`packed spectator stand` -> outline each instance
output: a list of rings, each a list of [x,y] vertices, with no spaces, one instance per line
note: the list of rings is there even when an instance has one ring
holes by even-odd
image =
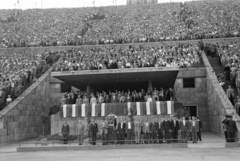
[[[101,46],[94,48],[87,47],[77,48],[66,50],[61,52],[61,57],[57,64],[55,64],[53,71],[66,71],[87,70],[110,69],[136,68],[149,67],[186,67],[188,68],[193,67],[197,67],[201,65],[201,51],[198,44],[181,43],[177,44],[162,44],[143,46],[136,46],[132,45],[128,46]]]
[[[62,99],[61,100],[61,105],[68,104],[76,104],[80,105],[83,104],[110,103],[114,103],[135,102],[143,102],[162,101],[166,101],[175,100],[175,93],[173,89],[174,88],[170,88],[165,90],[162,88],[158,89],[154,87],[153,91],[141,89],[140,91],[135,90],[133,91],[130,90],[126,91],[118,91],[120,90],[110,91],[106,92],[106,91],[99,92],[93,93],[93,92],[88,96],[86,92],[84,91],[77,91],[76,93],[73,91],[64,94]]]
[[[27,50],[24,50],[20,51],[15,52],[17,53],[10,51],[0,52],[0,110],[4,108],[5,106],[9,104],[21,94],[32,82],[36,81],[39,76],[46,72],[49,67],[59,58],[59,54],[56,52],[46,52],[37,54],[31,51]]]
[[[167,40],[185,40],[211,38],[228,37],[239,36],[240,16],[240,6],[239,1],[233,0],[225,1],[199,1],[180,3],[166,3],[154,5],[149,4],[136,6],[134,5],[127,6],[74,8],[68,9],[42,9],[14,10],[8,12],[4,10],[0,11],[5,17],[1,18],[6,20],[10,17],[14,17],[14,21],[6,21],[0,22],[0,47],[17,47],[40,46],[74,45],[89,44],[129,43],[140,42],[155,42]]]

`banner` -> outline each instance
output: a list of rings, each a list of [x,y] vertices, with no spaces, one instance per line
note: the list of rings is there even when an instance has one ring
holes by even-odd
[[[79,105],[74,104],[70,105],[71,104],[65,104],[61,107],[60,111],[60,115],[62,118],[81,117],[104,117],[110,114],[111,113],[116,115],[117,116],[131,116],[135,115],[139,116],[150,115],[169,115],[174,114],[174,110],[176,105],[176,108],[180,108],[183,105],[179,102],[171,101],[156,101],[152,102],[138,102],[116,103],[112,103],[90,104],[83,104]]]

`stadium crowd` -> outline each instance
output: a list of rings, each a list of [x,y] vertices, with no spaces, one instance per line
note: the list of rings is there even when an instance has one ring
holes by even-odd
[[[186,68],[194,67],[198,67],[201,62],[201,51],[197,45],[185,43],[186,44],[180,43],[176,45],[166,45],[144,46],[134,46],[124,47],[102,46],[94,48],[77,48],[62,52],[61,57],[57,64],[54,67],[54,71],[66,71],[85,70],[108,69],[136,68],[147,67],[188,67]]]
[[[136,91],[136,90],[132,91],[128,90],[129,91],[118,91],[118,90],[106,92],[105,91],[93,93],[93,92],[89,95],[87,95],[86,91],[77,91],[76,93],[73,91],[64,94],[62,99],[61,100],[61,104],[79,104],[79,105],[83,104],[110,103],[114,103],[135,102],[142,102],[163,101],[174,100],[175,98],[175,93],[173,89],[174,88],[170,88],[165,90],[162,88],[158,91],[155,87],[153,91],[141,89],[140,91]]]
[[[55,61],[59,58],[58,53],[48,52],[47,51],[41,54],[39,53],[37,54],[31,51],[27,50],[20,50],[16,52],[10,51],[6,51],[0,52],[0,110],[10,103],[15,99],[33,82],[42,74],[47,71],[47,70],[52,64]]]
[[[128,6],[75,8],[67,9],[32,9],[21,11],[12,11],[10,15],[14,15],[14,21],[0,23],[0,47],[46,46],[69,45],[117,43],[148,42],[167,40],[183,40],[207,38],[213,38],[239,36],[240,16],[240,6],[237,0],[228,0],[226,1],[199,1],[180,3],[166,3],[155,5],[132,5]],[[6,17],[12,17],[4,11],[0,11]]]

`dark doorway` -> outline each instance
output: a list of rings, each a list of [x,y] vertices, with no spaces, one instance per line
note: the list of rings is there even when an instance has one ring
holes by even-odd
[[[184,108],[186,108],[188,112],[189,116],[193,117],[192,116],[198,117],[197,106],[184,106]]]

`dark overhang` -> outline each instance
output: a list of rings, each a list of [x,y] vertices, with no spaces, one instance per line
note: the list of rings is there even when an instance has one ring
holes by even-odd
[[[134,68],[116,69],[96,70],[74,71],[53,72],[52,71],[51,76],[56,78],[72,86],[79,88],[90,84],[90,85],[114,83],[135,82],[144,82],[151,81],[156,84],[157,83],[161,84],[161,86],[166,87],[173,87],[175,81],[179,70],[179,68],[171,67],[154,67],[152,68]]]

